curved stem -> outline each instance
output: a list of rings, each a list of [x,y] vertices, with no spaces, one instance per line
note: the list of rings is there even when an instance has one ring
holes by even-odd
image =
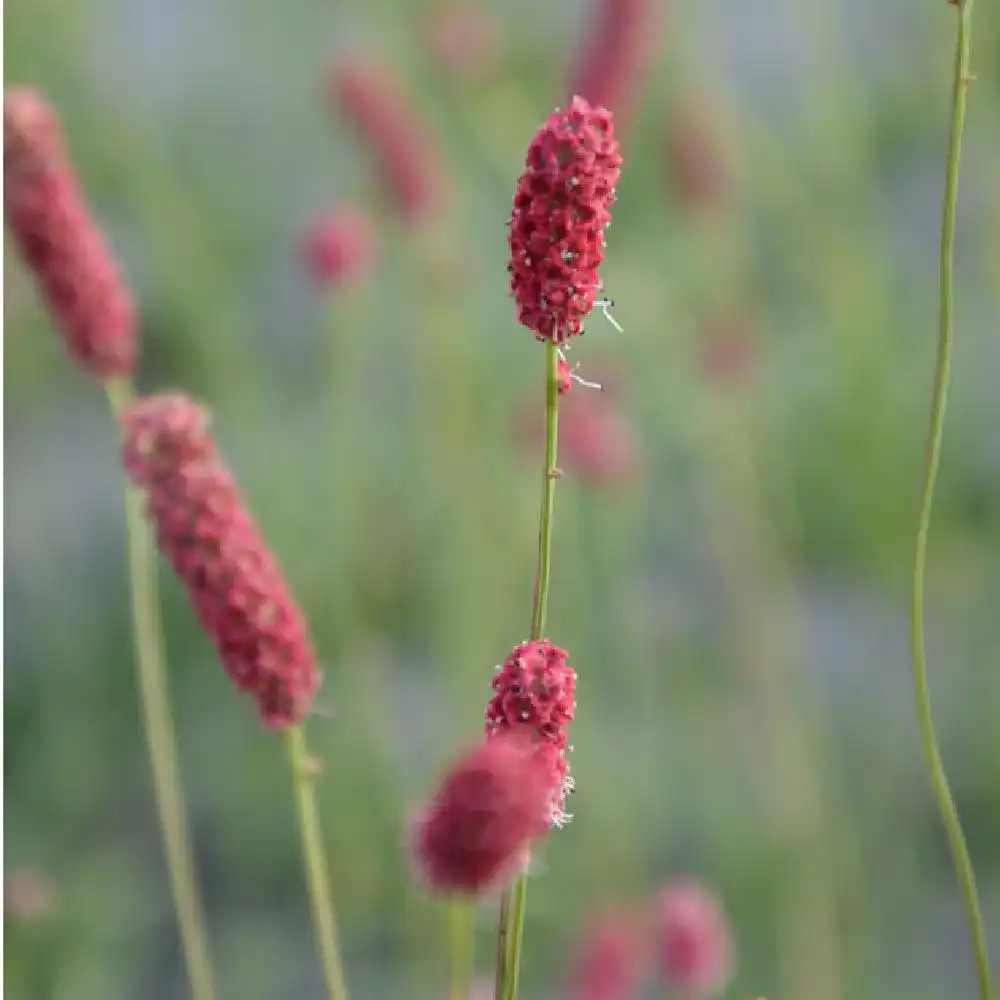
[[[347,996],[340,954],[337,927],[332,900],[327,863],[322,841],[314,787],[317,765],[309,754],[301,726],[292,726],[283,731],[290,762],[299,821],[304,864],[316,938],[327,992],[329,1000],[346,1000]]]
[[[973,0],[950,0],[958,9],[958,27],[954,67],[950,133],[943,204],[940,246],[940,297],[939,336],[930,415],[925,450],[912,579],[911,606],[911,644],[917,720],[930,781],[946,833],[958,881],[961,889],[971,936],[981,1000],[992,1000],[988,952],[972,864],[958,813],[945,772],[934,728],[927,675],[924,630],[924,606],[926,550],[942,442],[953,342],[953,256],[955,236],[958,173],[968,85],[970,81],[970,28]]]
[[[550,341],[546,346],[546,433],[543,472],[543,487],[539,522],[537,566],[532,609],[530,639],[534,641],[541,638],[545,628],[549,593],[555,484],[561,474],[557,466],[558,434],[558,347]],[[516,1000],[519,980],[521,950],[526,905],[527,875],[522,873],[513,888],[505,891],[501,899],[497,960],[496,1000]]]
[[[194,1000],[214,1000],[215,991],[179,773],[175,736],[168,694],[152,535],[144,514],[143,494],[126,482],[125,494],[132,619],[140,701],[150,757],[154,789],[171,888],[187,972]],[[111,407],[117,419],[134,394],[128,380],[107,380],[106,389]]]

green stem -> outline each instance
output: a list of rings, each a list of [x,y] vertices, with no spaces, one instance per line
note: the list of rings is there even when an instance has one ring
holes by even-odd
[[[309,754],[301,726],[293,726],[283,730],[290,762],[301,836],[304,864],[318,950],[329,1000],[346,1000],[347,995],[342,967],[327,864],[321,836],[314,786],[318,764]]]
[[[468,898],[460,895],[456,895],[446,903],[451,971],[451,985],[450,1000],[468,1000],[472,973],[474,966],[474,903]]]
[[[552,531],[556,480],[561,474],[557,466],[558,428],[558,348],[550,341],[546,346],[546,431],[542,498],[539,520],[537,565],[532,610],[530,639],[534,641],[542,638],[546,622],[550,580]],[[522,873],[512,889],[505,890],[501,902],[498,938],[496,1000],[516,1000],[517,995],[526,904],[527,875]]]
[[[911,646],[917,720],[930,781],[943,822],[964,903],[971,936],[981,1000],[993,1000],[987,946],[972,864],[957,810],[945,772],[935,732],[927,676],[924,625],[926,550],[942,443],[953,343],[953,282],[958,174],[970,71],[970,28],[973,0],[958,0],[958,27],[954,66],[950,129],[940,243],[940,296],[939,335],[930,416],[925,448],[918,523],[913,564],[911,603]]]
[[[157,591],[153,540],[144,513],[144,500],[141,491],[125,483],[125,496],[132,618],[140,701],[150,757],[154,789],[171,888],[187,972],[194,1000],[213,1000],[215,992],[180,779],[175,737],[168,694],[162,629]],[[107,380],[106,389],[111,408],[117,418],[134,396],[129,380]]]

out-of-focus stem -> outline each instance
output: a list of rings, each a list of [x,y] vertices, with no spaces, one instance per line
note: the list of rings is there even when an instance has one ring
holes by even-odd
[[[556,480],[561,475],[557,465],[558,437],[558,348],[550,341],[546,346],[546,427],[542,499],[539,520],[537,566],[532,609],[530,639],[534,641],[542,638],[546,622],[550,579],[552,531]],[[498,936],[496,1000],[516,1000],[518,988],[527,888],[527,875],[522,872],[513,888],[505,891],[501,900],[500,922]]]
[[[316,762],[310,757],[301,726],[293,726],[283,730],[291,768],[294,792],[299,821],[304,864],[316,938],[328,1000],[346,1000],[347,995],[341,961],[338,934],[330,887],[328,868],[320,830],[320,824],[315,795]]]
[[[457,895],[447,902],[447,914],[451,977],[450,1000],[468,1000],[470,986],[474,964],[474,903],[466,897]]]
[[[944,769],[933,722],[927,674],[924,625],[926,550],[942,443],[953,343],[953,263],[956,222],[957,187],[967,91],[970,81],[970,25],[973,0],[951,0],[958,9],[958,25],[952,86],[951,114],[940,242],[940,289],[939,336],[928,430],[925,449],[912,577],[911,606],[911,650],[917,720],[929,778],[947,836],[955,870],[962,894],[972,943],[981,1000],[993,1000],[988,952],[972,863],[957,810]]]
[[[152,534],[143,512],[142,492],[126,482],[125,496],[132,617],[140,700],[150,757],[154,789],[172,893],[187,972],[194,1000],[214,1000],[215,991],[180,779],[175,737],[168,694]],[[129,380],[111,379],[105,385],[113,413],[118,417],[134,395]]]

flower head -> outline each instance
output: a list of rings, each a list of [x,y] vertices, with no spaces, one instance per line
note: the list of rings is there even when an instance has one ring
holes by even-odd
[[[442,199],[442,173],[430,134],[388,68],[374,60],[350,59],[333,66],[329,80],[329,96],[334,106],[354,127],[368,145],[370,154],[382,176],[388,194],[407,223],[415,225],[424,222],[439,209]]]
[[[125,435],[122,461],[131,480],[148,492],[148,514],[156,529],[158,545],[186,586],[203,628],[209,633],[231,678],[239,688],[255,697],[262,723],[271,729],[296,724],[304,716],[321,681],[304,618],[248,510],[234,480],[217,451],[208,429],[208,413],[180,392],[140,398],[122,416]]]
[[[729,981],[733,964],[733,948],[730,931],[722,905],[715,895],[694,880],[681,880],[664,887],[655,903],[654,916],[654,945],[660,971],[664,981],[692,997],[711,997],[721,992]]]
[[[487,736],[494,737],[512,733],[525,736],[533,747],[533,755],[542,765],[548,792],[548,822],[559,826],[570,818],[565,811],[565,796],[574,787],[569,774],[567,728],[575,713],[575,693],[576,673],[568,664],[565,651],[543,639],[516,646],[500,668],[492,683],[494,694],[487,707],[485,715]]]
[[[302,262],[313,281],[322,288],[340,288],[355,285],[365,280],[372,269],[375,247],[375,232],[367,216],[357,208],[349,205],[335,207],[318,216],[303,235],[300,248]]]
[[[505,738],[487,741],[457,762],[445,777],[429,807],[417,818],[413,832],[412,855],[416,870],[432,891],[478,893],[499,887],[524,865],[527,844],[547,831],[549,798],[545,770],[523,739],[509,735]]]
[[[655,0],[596,0],[594,15],[588,27],[572,76],[573,92],[581,95],[593,105],[603,105],[613,112],[620,129],[631,117],[633,106],[640,94],[653,53],[653,46],[659,34],[657,19],[658,5]]]
[[[622,162],[610,112],[575,96],[568,109],[554,112],[541,127],[528,148],[525,171],[519,179],[510,220],[510,288],[516,302],[519,322],[535,332],[537,338],[562,343],[581,333],[601,286],[597,271],[603,259],[605,237]]]
[[[640,923],[632,913],[610,910],[599,913],[590,919],[584,929],[572,973],[571,997],[575,1000],[631,1000],[636,997],[647,969],[648,950]]]
[[[133,300],[101,233],[83,198],[64,148],[58,120],[50,104],[35,90],[24,87],[9,88],[4,98],[4,210],[10,229],[73,358],[84,370],[100,378],[130,375],[135,367],[138,351]]]

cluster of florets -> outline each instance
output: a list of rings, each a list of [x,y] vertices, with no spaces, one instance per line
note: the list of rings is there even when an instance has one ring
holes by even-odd
[[[256,699],[261,721],[271,729],[297,724],[306,713],[321,681],[305,620],[254,521],[233,478],[218,453],[208,429],[207,411],[179,392],[138,399],[123,415],[125,468],[132,481],[148,492],[148,514],[156,529],[158,546],[186,585],[202,626],[208,631],[233,682]]]
[[[66,153],[55,112],[41,95],[29,88],[11,88],[4,97],[4,209],[10,230],[51,314],[63,334],[69,352],[84,370],[101,378],[130,375],[135,367],[138,352],[134,303],[97,224],[87,206]]]
[[[542,339],[562,343],[582,332],[585,319],[593,307],[602,286],[597,272],[603,258],[605,238],[622,162],[610,112],[575,96],[568,109],[554,112],[541,127],[527,150],[526,170],[519,179],[510,220],[510,287],[517,306],[518,320]]]
[[[486,734],[491,737],[509,733],[523,734],[530,739],[534,753],[544,767],[549,795],[549,821],[558,827],[570,819],[565,810],[565,797],[573,788],[567,755],[569,749],[567,728],[575,713],[575,692],[576,672],[567,664],[567,652],[543,639],[515,646],[492,682],[494,693],[485,712]]]
[[[474,894],[499,888],[525,865],[529,842],[545,834],[548,828],[549,792],[545,767],[532,751],[529,741],[509,733],[505,738],[489,740],[458,761],[446,775],[430,805],[419,816],[414,826],[412,852],[417,872],[432,891]]]

